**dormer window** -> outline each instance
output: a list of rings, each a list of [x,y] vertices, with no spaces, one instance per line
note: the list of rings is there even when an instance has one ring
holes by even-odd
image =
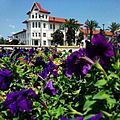
[[[34,18],[34,15],[32,15],[32,18]]]
[[[42,17],[40,13],[39,16],[40,19]]]
[[[38,11],[38,9],[36,8],[33,10]]]
[[[36,19],[37,17],[37,12],[35,15]]]

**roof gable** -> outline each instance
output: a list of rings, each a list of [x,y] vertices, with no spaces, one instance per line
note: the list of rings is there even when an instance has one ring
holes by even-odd
[[[45,13],[49,13],[47,14],[51,13],[47,10],[43,9],[39,3],[35,2],[32,7],[32,8],[27,14],[31,13],[31,12],[34,8],[35,6],[40,12]]]

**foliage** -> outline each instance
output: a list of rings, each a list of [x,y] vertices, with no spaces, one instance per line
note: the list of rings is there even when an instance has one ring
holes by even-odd
[[[63,45],[63,41],[64,35],[62,31],[58,30],[57,30],[52,34],[53,40],[52,41],[56,44],[58,44]]]
[[[82,120],[119,120],[120,118],[120,79],[119,81],[120,75],[120,57],[117,45],[116,47],[116,51],[113,56],[113,48],[112,44],[105,40],[103,36],[98,36],[94,38],[87,48],[77,51],[72,53],[63,51],[56,51],[56,49],[51,49],[47,48],[37,49],[33,48],[29,49],[21,49],[15,48],[12,50],[7,50],[3,48],[0,49],[0,111],[0,119],[18,120],[55,120],[65,120],[68,118],[72,119],[73,118],[77,120],[78,118]],[[91,45],[93,49],[90,51],[94,54],[88,58]],[[6,89],[2,90],[1,86],[4,87],[4,85],[8,85]],[[108,62],[106,62],[106,58],[110,58]],[[17,106],[17,109],[14,109],[14,106]],[[7,80],[9,80],[9,84],[7,84]],[[105,61],[105,64],[102,62],[100,61]],[[98,48],[104,49],[102,50]]]
[[[92,39],[93,31],[94,29],[99,27],[97,22],[94,20],[88,20],[85,22],[85,26],[89,31],[90,29],[90,41]]]
[[[67,20],[65,24],[65,28],[67,28],[66,35],[66,39],[68,43],[68,45],[72,45],[72,43],[75,43],[75,33],[79,28],[79,23],[74,19],[71,19]]]
[[[113,34],[116,33],[114,32],[120,28],[120,24],[115,22],[112,22],[110,26],[108,27]]]
[[[82,32],[80,32],[78,36],[77,44],[79,44],[83,41],[81,40],[84,40],[84,33]]]
[[[0,44],[8,44],[9,42],[2,37],[0,39]]]
[[[10,44],[13,45],[18,45],[19,41],[17,39],[13,39]]]

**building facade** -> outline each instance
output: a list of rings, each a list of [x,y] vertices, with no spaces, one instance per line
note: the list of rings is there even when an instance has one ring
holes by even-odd
[[[49,11],[42,8],[39,3],[35,2],[32,7],[30,11],[27,13],[28,17],[29,18],[22,23],[26,24],[26,29],[20,32],[16,33],[13,35],[15,39],[17,39],[21,42],[28,45],[32,45],[47,46],[51,45],[52,37],[52,33],[56,31],[56,30],[61,28],[66,21],[64,18],[59,18],[51,16],[50,17],[50,13]],[[63,32],[64,36],[64,41],[65,39],[65,30],[60,30]]]
[[[47,10],[43,9],[39,3],[35,2],[28,13],[27,14],[28,18],[22,23],[26,24],[26,28],[19,32],[14,34],[13,37],[15,39],[19,40],[19,42],[28,45],[33,45],[44,46],[48,46],[52,45],[52,34],[58,29],[59,29],[63,32],[64,36],[64,45],[67,45],[66,38],[66,29],[62,27],[66,22],[66,19],[62,18],[55,17],[50,15],[50,12]],[[81,29],[77,31],[75,36],[76,38],[75,43],[73,44],[72,42],[72,45],[77,45],[77,41],[79,33],[82,32],[84,34],[84,38],[82,42],[84,47],[85,45],[85,40],[88,39],[90,32],[88,29],[84,28],[79,28]],[[105,34],[110,40],[112,36],[113,36],[111,32],[104,31]],[[93,30],[93,35],[100,33],[100,30]],[[76,23],[79,24],[80,26],[83,24]]]

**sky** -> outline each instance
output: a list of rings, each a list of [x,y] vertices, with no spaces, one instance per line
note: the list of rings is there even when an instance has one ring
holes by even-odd
[[[27,19],[27,14],[26,14],[31,8],[34,2],[38,2],[43,8],[51,12],[51,16],[59,17],[69,19],[69,18],[73,18],[83,24],[84,24],[87,19],[90,20],[94,20],[98,22],[100,27],[102,27],[102,24],[105,24],[105,28],[107,29],[109,25],[113,22],[120,23],[120,0],[0,0],[0,37],[2,37],[6,38],[14,33],[21,31],[21,30],[26,28],[25,24],[22,23],[23,21]]]

